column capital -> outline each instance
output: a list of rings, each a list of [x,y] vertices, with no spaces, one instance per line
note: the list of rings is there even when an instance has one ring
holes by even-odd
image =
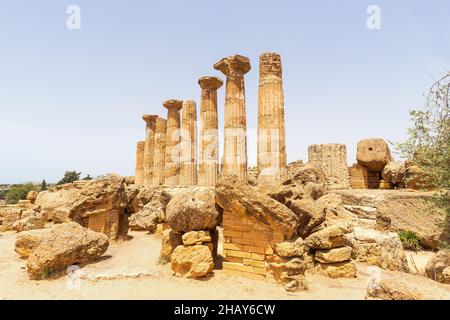
[[[270,75],[281,77],[282,72],[281,57],[278,53],[271,52],[268,52],[261,54],[259,58],[260,60],[260,76],[262,77]]]
[[[163,102],[163,106],[169,110],[171,109],[180,110],[181,110],[183,102],[182,100],[170,99]]]
[[[202,89],[216,90],[220,88],[223,84],[223,82],[220,78],[211,76],[207,76],[200,78],[198,81],[198,83]]]
[[[151,115],[145,114],[147,115],[143,115],[142,118],[146,123],[155,123],[157,118],[158,118],[158,115]]]
[[[214,69],[218,70],[227,76],[238,74],[241,75],[245,74],[250,71],[251,67],[249,58],[241,55],[234,55],[222,59],[213,65]]]

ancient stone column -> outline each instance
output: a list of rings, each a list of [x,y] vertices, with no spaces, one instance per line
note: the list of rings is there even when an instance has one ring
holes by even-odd
[[[165,159],[166,137],[166,132],[167,120],[159,117],[156,119],[155,132],[154,153],[153,176],[153,185],[163,185],[165,181]]]
[[[167,117],[166,133],[165,164],[165,185],[170,186],[179,185],[180,155],[179,145],[180,143],[180,111],[182,107],[182,101],[180,100],[171,99],[163,102],[163,106],[168,110]]]
[[[217,90],[223,85],[223,81],[216,77],[202,77],[197,81],[202,89],[201,93],[200,116],[201,123],[200,142],[198,177],[198,184],[204,186],[215,186],[219,171],[219,153],[218,130]]]
[[[146,123],[146,135],[144,151],[144,159],[143,164],[144,162],[143,175],[143,184],[146,186],[151,185],[152,183],[154,149],[154,143],[155,127],[156,119],[159,117],[156,115],[143,115],[143,119]]]
[[[244,76],[250,69],[250,62],[248,58],[240,55],[234,55],[220,60],[214,66],[215,69],[220,71],[226,75],[226,85],[224,115],[224,152],[222,168],[224,174],[234,174],[245,180],[247,176],[247,148],[246,125],[246,110],[245,95]]]
[[[181,162],[180,167],[180,185],[197,185],[197,140],[196,136],[197,124],[196,105],[195,101],[187,100],[183,101],[182,112],[181,130],[180,157]]]
[[[143,163],[144,157],[145,141],[139,141],[138,143],[137,141],[136,156],[135,177],[135,184],[139,186],[143,185],[143,175],[144,161]]]
[[[285,123],[284,104],[281,58],[279,54],[275,53],[263,53],[260,57],[259,92],[258,101],[258,148],[257,157],[260,183],[278,181],[285,171],[286,165]]]
[[[346,146],[343,144],[318,144],[308,146],[308,160],[310,164],[322,170],[325,177],[325,180],[329,189],[333,190],[338,189],[349,189],[350,187],[349,174],[347,164],[347,159]]]

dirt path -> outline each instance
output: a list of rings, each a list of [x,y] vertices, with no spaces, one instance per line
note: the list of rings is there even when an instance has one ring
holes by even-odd
[[[367,269],[364,265],[359,265],[359,276],[355,279],[330,279],[315,275],[307,275],[306,280],[308,290],[296,294],[287,293],[280,285],[241,278],[227,276],[220,270],[214,270],[214,276],[207,280],[195,280],[173,277],[169,265],[157,265],[160,247],[160,237],[156,235],[150,235],[143,232],[131,232],[132,239],[111,244],[103,259],[78,270],[79,278],[74,278],[66,276],[55,280],[29,281],[26,272],[26,260],[21,259],[14,251],[14,244],[16,236],[14,232],[0,233],[0,299],[337,299],[364,299],[368,276]]]

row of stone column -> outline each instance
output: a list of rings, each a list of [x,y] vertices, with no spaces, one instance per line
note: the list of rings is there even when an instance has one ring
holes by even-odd
[[[217,91],[224,83],[218,77],[203,77],[198,80],[201,90],[200,118],[201,124],[199,148],[200,152],[197,160],[197,114],[195,101],[167,100],[162,104],[168,111],[166,120],[154,115],[144,115],[143,118],[146,122],[146,139],[137,143],[136,166],[136,185],[197,185],[211,186],[215,185],[219,172],[219,149]],[[260,56],[260,69],[258,111],[258,166],[262,182],[280,178],[286,166],[285,123],[281,60],[277,53],[265,53]],[[239,55],[234,55],[220,60],[214,65],[214,69],[221,71],[226,77],[224,116],[224,150],[221,169],[223,173],[236,175],[244,179],[247,179],[247,132],[244,76],[251,68],[249,58]]]

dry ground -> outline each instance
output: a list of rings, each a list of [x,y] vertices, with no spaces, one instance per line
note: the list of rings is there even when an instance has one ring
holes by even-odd
[[[26,260],[22,259],[14,252],[15,232],[0,233],[0,299],[364,299],[368,277],[367,266],[359,265],[359,276],[355,279],[330,279],[315,275],[308,275],[306,279],[308,290],[298,293],[288,293],[279,285],[259,281],[227,276],[220,270],[215,270],[213,276],[207,280],[195,280],[173,277],[169,265],[157,265],[161,240],[158,235],[150,235],[144,232],[131,232],[132,239],[128,241],[121,241],[111,244],[106,254],[100,261],[86,266],[79,270],[80,276],[79,280],[74,280],[70,277],[66,276],[53,280],[29,281],[26,272]],[[421,270],[429,257],[430,253],[414,254],[415,263]]]

